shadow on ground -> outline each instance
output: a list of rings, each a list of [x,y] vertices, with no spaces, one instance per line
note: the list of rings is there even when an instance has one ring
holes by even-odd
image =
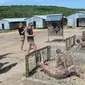
[[[6,63],[0,63],[0,69],[6,64],[10,63],[8,62],[4,62]]]
[[[11,54],[13,53],[5,53],[7,54],[0,55],[0,59],[6,58],[6,56]]]
[[[48,42],[65,42],[65,39],[53,39],[55,40],[47,41]]]
[[[65,39],[56,39],[52,40],[52,42],[57,42],[55,41],[60,42],[65,42]]]
[[[1,69],[0,70],[0,74],[8,72],[11,68],[17,65],[17,63],[12,63],[14,64],[11,64]]]

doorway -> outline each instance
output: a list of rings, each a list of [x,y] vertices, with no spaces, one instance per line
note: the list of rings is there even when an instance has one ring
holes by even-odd
[[[36,21],[33,21],[33,25],[35,29],[36,27]]]
[[[4,29],[4,24],[2,24],[2,29]]]

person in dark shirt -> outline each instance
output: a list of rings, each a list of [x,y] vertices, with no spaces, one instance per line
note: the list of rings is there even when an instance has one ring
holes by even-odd
[[[27,40],[29,41],[32,40],[30,41],[34,41],[34,36],[30,36],[28,35],[33,35],[33,30],[31,26],[29,27],[27,27],[27,35],[28,33]]]
[[[29,46],[28,53],[29,53],[31,49],[37,50],[37,47],[34,41],[34,38],[35,34],[33,33],[33,29],[32,25],[33,27],[32,23],[29,23],[27,29],[26,27],[27,36],[27,40],[29,44]]]
[[[24,27],[22,23],[19,23],[18,31],[20,36],[21,44],[21,49],[23,52],[23,47],[25,39],[25,36]]]

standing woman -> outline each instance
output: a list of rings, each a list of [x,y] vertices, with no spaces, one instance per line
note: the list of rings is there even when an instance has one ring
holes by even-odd
[[[23,47],[25,39],[25,34],[24,27],[22,23],[19,23],[19,25],[18,29],[20,37],[21,43],[21,51],[23,51]]]

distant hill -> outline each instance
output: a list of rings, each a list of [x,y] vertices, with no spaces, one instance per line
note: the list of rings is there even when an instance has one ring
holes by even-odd
[[[65,15],[66,16],[67,16],[77,11],[82,11],[80,10],[85,11],[85,9],[73,9],[64,7],[50,6],[39,6],[33,5],[35,6],[29,5],[23,5],[25,6],[21,5],[17,6],[19,5],[13,5],[11,6],[0,6],[0,18],[13,18],[17,17],[15,18],[20,17],[30,17],[34,15],[41,15],[52,14],[56,14],[57,12],[57,14],[61,13]]]

